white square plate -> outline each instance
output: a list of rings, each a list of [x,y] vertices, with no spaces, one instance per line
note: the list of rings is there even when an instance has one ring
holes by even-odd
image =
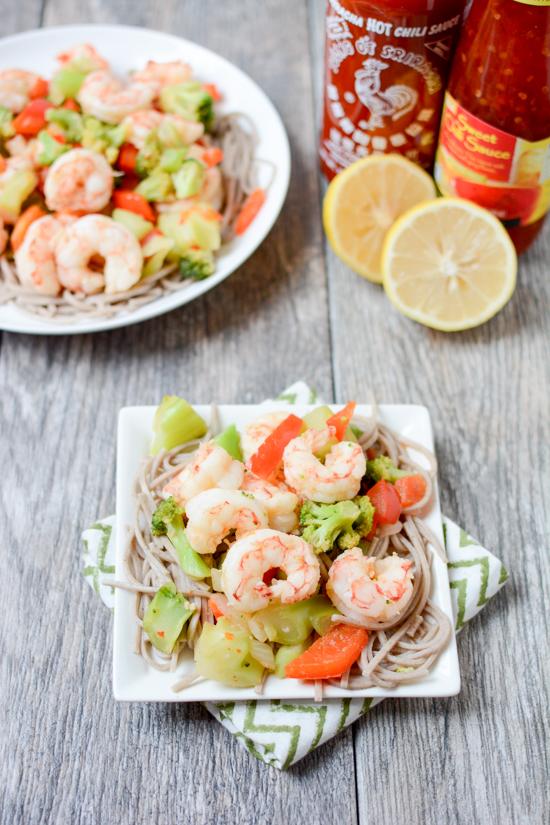
[[[174,674],[155,670],[133,651],[135,633],[134,610],[134,595],[118,588],[115,596],[113,662],[113,689],[116,700],[177,702],[198,701],[226,701],[256,699],[291,699],[312,700],[313,685],[290,679],[282,680],[270,675],[261,698],[252,689],[232,688],[210,680],[202,680],[175,695],[170,686],[191,669],[193,663],[191,650]],[[134,523],[136,505],[133,490],[140,463],[148,454],[152,435],[152,424],[155,406],[122,408],[119,416],[117,462],[117,529],[116,574],[118,579],[124,579],[123,554],[129,526]],[[409,697],[414,696],[435,697],[456,695],[460,688],[460,676],[454,632],[449,642],[426,678],[391,690],[376,688],[350,691],[329,685],[324,688],[326,698],[351,697]],[[380,412],[382,421],[403,435],[433,450],[433,434],[428,410],[421,405],[381,405]],[[267,409],[284,409],[302,416],[315,407],[266,401],[263,405],[218,406],[222,427],[234,422],[240,428]],[[432,562],[433,590],[431,597],[435,604],[453,621],[447,569],[443,561],[433,554]],[[436,484],[433,506],[425,522],[443,542],[438,490]],[[197,405],[196,409],[208,422],[210,414],[210,407]],[[371,407],[358,404],[357,415],[370,415]],[[421,464],[422,455],[414,455]]]

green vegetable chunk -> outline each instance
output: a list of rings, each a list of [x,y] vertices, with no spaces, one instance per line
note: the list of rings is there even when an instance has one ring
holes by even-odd
[[[13,121],[13,115],[11,111],[5,107],[0,106],[0,137],[4,139],[9,139],[15,134],[12,123]]]
[[[155,234],[148,239],[143,245],[142,250],[145,261],[143,272],[145,277],[155,274],[162,268],[168,255],[174,247],[174,241],[161,235]]]
[[[222,616],[215,625],[209,624],[204,625],[201,635],[195,647],[194,654],[197,671],[202,676],[235,687],[251,687],[260,683],[263,675],[264,667],[251,656],[251,647],[252,639],[243,628]]]
[[[165,112],[178,114],[189,120],[202,122],[205,128],[209,128],[213,121],[214,114],[212,96],[205,91],[200,83],[196,81],[188,81],[188,82],[167,86],[162,89],[160,96],[160,107]]]
[[[189,278],[196,280],[202,280],[213,274],[215,267],[213,256],[211,252],[200,250],[189,250],[181,259],[179,265],[180,273],[182,280]]]
[[[233,458],[239,461],[243,461],[243,457],[240,440],[240,435],[235,425],[231,424],[224,431],[214,438],[215,443],[224,448],[229,454]]]
[[[140,194],[149,201],[166,201],[173,193],[172,178],[167,172],[155,171],[143,179],[134,190]]]
[[[174,582],[169,582],[158,590],[145,612],[143,620],[143,627],[154,647],[163,652],[168,654],[172,652],[179,638],[185,624],[193,614],[195,609],[182,594],[178,593]]]
[[[154,437],[151,448],[151,454],[156,454],[162,449],[169,450],[179,445],[203,436],[207,431],[207,424],[194,410],[188,402],[177,396],[165,396],[156,411],[153,424]]]
[[[87,73],[75,68],[66,67],[59,70],[53,77],[49,86],[49,99],[54,105],[59,106],[68,98],[76,98]]]
[[[16,172],[3,183],[0,192],[0,216],[9,223],[14,223],[19,215],[23,204],[26,199],[34,190],[38,182],[38,178],[34,171],[23,169]]]
[[[367,461],[367,474],[370,480],[374,483],[380,480],[385,480],[393,484],[398,478],[407,476],[412,473],[398,469],[393,463],[389,457],[381,455],[371,460]]]
[[[50,109],[45,113],[45,117],[48,122],[53,123],[61,128],[67,140],[71,143],[77,143],[82,140],[83,130],[83,120],[80,114],[71,110],[70,109]]]
[[[166,535],[175,548],[179,564],[183,571],[193,578],[201,579],[211,576],[210,568],[199,554],[194,551],[189,542],[184,528],[183,517],[184,511],[171,496],[159,504],[152,516],[151,530],[154,536]]]
[[[159,170],[174,173],[180,169],[186,158],[188,149],[184,147],[177,148],[166,148],[162,153],[159,163]]]
[[[309,599],[289,605],[274,604],[254,614],[254,618],[263,628],[269,641],[285,645],[294,645],[304,643],[314,629],[322,635],[327,632],[331,625],[330,617],[338,611],[326,597],[318,595]]]
[[[141,176],[151,175],[158,165],[161,158],[161,146],[156,131],[152,130],[147,136],[142,147],[138,153],[136,159],[136,171]]]
[[[204,182],[205,168],[201,162],[192,158],[184,161],[180,168],[172,177],[173,182],[177,198],[182,199],[192,197],[199,193]]]
[[[219,220],[215,217],[215,213],[209,218],[209,211],[198,206],[183,214],[172,212],[159,215],[158,226],[162,233],[173,240],[175,244],[174,251],[182,258],[190,252],[203,251],[216,251],[221,246],[221,236]],[[138,187],[143,185],[144,181]]]
[[[275,675],[280,678],[285,678],[285,666],[302,654],[309,647],[310,643],[307,639],[306,641],[295,645],[282,645],[277,651],[275,655]]]
[[[316,553],[329,552],[336,548],[343,550],[352,548],[358,545],[361,539],[366,537],[372,528],[374,508],[367,495],[350,500],[346,500],[332,504],[325,504],[307,501],[302,506],[300,513],[300,523],[302,530],[302,538],[312,545]]]
[[[117,208],[113,210],[112,218],[119,223],[125,226],[135,235],[138,240],[143,239],[153,228],[153,224],[134,212],[127,210]]]
[[[37,137],[39,143],[39,147],[37,155],[37,163],[43,166],[49,166],[60,156],[70,150],[71,147],[63,144],[54,139],[46,130],[41,130]]]

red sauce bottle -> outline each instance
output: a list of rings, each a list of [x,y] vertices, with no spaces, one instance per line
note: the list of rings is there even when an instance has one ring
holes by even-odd
[[[399,152],[428,169],[432,168],[447,74],[466,0],[328,0],[326,15],[325,75],[324,112],[320,146],[321,169],[329,179],[358,158],[372,153]]]
[[[457,47],[444,106],[435,173],[437,183],[443,193],[468,198],[489,209],[501,219],[507,228],[518,252],[525,250],[541,230],[545,215],[550,206],[550,0],[474,0]]]

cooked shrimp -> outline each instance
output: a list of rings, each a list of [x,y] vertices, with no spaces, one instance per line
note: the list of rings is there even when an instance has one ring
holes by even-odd
[[[204,127],[202,123],[187,120],[178,114],[166,114],[153,109],[132,112],[123,119],[122,124],[125,129],[126,140],[138,148],[142,149],[148,136],[153,130],[157,129],[164,123],[172,125],[181,139],[182,144],[191,144],[200,139],[204,132]]]
[[[157,89],[157,95],[164,86],[173,85],[185,82],[191,79],[192,73],[191,67],[182,61],[158,62],[149,59],[144,69],[133,73],[132,78],[136,81],[153,84]]]
[[[164,496],[173,496],[183,508],[189,500],[203,491],[216,487],[224,489],[238,489],[243,481],[244,467],[241,462],[232,458],[226,450],[213,442],[213,440],[201,445],[192,461],[170,480],[163,490]]]
[[[327,595],[342,614],[358,622],[367,623],[372,620],[386,622],[398,619],[409,602],[413,591],[412,562],[399,557],[395,554],[381,559],[368,558],[364,556],[360,548],[356,547],[339,555],[330,567],[326,587]]]
[[[64,52],[58,54],[56,59],[63,66],[70,64],[77,67],[83,71],[89,72],[109,68],[109,64],[97,51],[94,46],[88,43],[79,44]]]
[[[63,222],[56,217],[48,215],[33,222],[26,231],[23,242],[14,253],[17,275],[23,285],[31,287],[39,293],[54,296],[60,292],[61,286],[57,272],[57,265],[55,255],[56,244],[63,230]]]
[[[297,509],[300,501],[297,495],[288,489],[284,483],[271,483],[264,480],[247,471],[240,489],[252,494],[257,501],[261,502],[267,513],[270,527],[282,532],[291,533],[297,526],[298,522]]]
[[[282,603],[293,603],[308,598],[316,592],[320,577],[320,568],[318,560],[309,544],[301,538],[293,535],[288,535],[272,529],[264,528],[250,533],[230,546],[222,566],[221,581],[224,592],[230,604],[238,606],[246,612],[253,612],[264,608],[272,601],[278,601]],[[281,571],[287,577],[283,579],[273,578],[268,585],[264,580],[264,576],[269,571]]]
[[[26,106],[29,101],[29,93],[40,77],[33,72],[16,69],[0,70],[0,106],[4,107],[15,113],[19,113]]]
[[[86,293],[94,293],[104,288],[107,294],[111,294],[129,289],[141,278],[143,259],[141,247],[134,234],[123,225],[104,215],[95,214],[82,217],[66,228],[58,239],[56,247],[56,258],[59,280],[64,287],[72,291],[82,291]],[[91,263],[98,259],[102,262],[99,271],[93,268]]]
[[[265,440],[281,422],[288,417],[288,412],[281,411],[268,413],[248,424],[241,433],[241,445],[245,461],[248,462],[251,457],[258,449]]]
[[[268,526],[267,514],[262,504],[242,491],[214,488],[206,490],[189,500],[186,505],[186,514],[188,518],[186,529],[187,538],[195,551],[202,554],[214,553],[222,540],[234,531],[237,539],[252,531]]]
[[[87,149],[78,148],[70,150],[58,158],[49,169],[45,183],[44,191],[47,207],[53,211],[98,212],[106,206],[111,197],[114,179],[113,170],[103,155]]]
[[[309,430],[291,441],[285,449],[283,456],[284,475],[286,483],[300,495],[307,499],[324,503],[331,503],[352,498],[359,492],[361,480],[366,471],[366,460],[361,446],[357,443],[343,441],[335,444],[327,455],[323,464],[314,453],[326,446],[333,436],[333,428],[328,427],[323,430]]]
[[[126,86],[107,70],[99,70],[88,74],[83,82],[77,97],[84,112],[108,123],[115,124],[121,123],[127,115],[139,110],[146,109],[151,105],[155,95],[155,87],[150,84],[136,81],[132,81]]]

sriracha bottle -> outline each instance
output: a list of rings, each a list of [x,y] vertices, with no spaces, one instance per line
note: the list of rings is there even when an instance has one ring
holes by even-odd
[[[398,152],[428,169],[432,167],[448,69],[461,21],[465,0],[328,0],[326,14],[324,109],[320,148],[321,168],[329,179],[358,158],[374,153]]]
[[[525,250],[541,230],[545,215],[550,206],[550,0],[474,0],[457,47],[444,105],[435,172],[436,181],[444,194],[468,198],[492,211],[506,226],[518,252]]]

